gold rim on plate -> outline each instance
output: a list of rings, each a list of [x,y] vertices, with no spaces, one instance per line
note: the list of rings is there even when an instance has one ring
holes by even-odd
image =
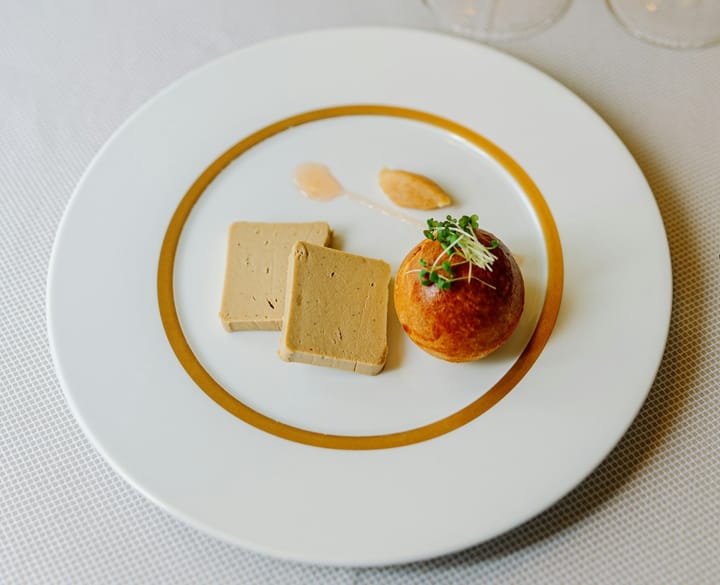
[[[319,109],[291,116],[264,127],[236,143],[214,161],[196,180],[181,200],[171,219],[162,244],[158,265],[157,290],[160,315],[167,338],[180,363],[199,388],[221,407],[246,423],[273,435],[295,442],[318,447],[348,450],[367,450],[400,447],[432,439],[461,427],[489,410],[511,391],[530,369],[541,353],[553,330],[560,307],[563,284],[563,259],[559,234],[548,205],[532,180],[510,156],[489,140],[456,122],[422,111],[388,105],[358,104]],[[400,432],[362,436],[327,434],[316,432],[279,422],[249,407],[226,390],[208,373],[195,355],[183,333],[177,313],[174,295],[174,268],[176,251],[186,221],[193,207],[213,180],[233,161],[261,142],[291,128],[320,120],[346,116],[384,116],[415,120],[443,129],[469,142],[487,154],[509,173],[521,188],[535,214],[542,231],[547,253],[547,278],[546,295],[538,322],[528,343],[518,358],[500,380],[469,405],[450,415],[428,424]]]

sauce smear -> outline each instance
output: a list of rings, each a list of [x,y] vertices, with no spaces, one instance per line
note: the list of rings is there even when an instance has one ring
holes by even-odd
[[[343,187],[332,174],[327,166],[319,163],[305,163],[298,166],[295,171],[295,184],[300,191],[306,196],[311,199],[323,201],[329,201],[346,193]]]
[[[424,226],[425,224],[413,218],[381,205],[376,204],[365,196],[349,192],[335,177],[327,166],[317,162],[307,162],[296,167],[294,177],[295,186],[308,198],[320,201],[330,201],[339,197],[344,196],[362,205],[408,224],[419,226]]]

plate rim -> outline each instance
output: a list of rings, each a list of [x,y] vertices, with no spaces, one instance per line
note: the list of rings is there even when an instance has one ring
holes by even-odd
[[[611,136],[616,138],[619,145],[641,173],[636,161],[620,138],[598,113],[576,94],[551,76],[531,65],[497,49],[440,33],[400,27],[349,26],[326,29],[316,29],[268,39],[230,52],[185,73],[147,100],[119,125],[88,163],[69,199],[59,223],[50,254],[45,301],[47,329],[51,356],[64,395],[77,422],[90,442],[121,477],[151,501],[197,529],[256,552],[277,556],[277,550],[270,550],[238,539],[197,520],[183,511],[157,498],[153,493],[137,483],[131,474],[111,456],[90,430],[69,390],[59,358],[52,320],[52,284],[57,277],[57,253],[68,219],[77,202],[77,197],[98,162],[116,139],[138,117],[168,93],[208,69],[217,66],[237,53],[262,48],[268,45],[343,31],[389,34],[399,33],[430,37],[439,37],[448,42],[465,43],[474,50],[482,50],[500,56],[554,84],[562,93],[582,104],[586,115],[593,115]],[[615,447],[635,419],[650,391],[663,357],[670,325],[672,302],[672,269],[667,238],[656,200],[651,197],[660,221],[665,248],[662,252],[668,272],[663,329],[664,333],[662,348],[658,353],[655,367],[649,375],[649,382],[635,408],[626,412],[626,423],[624,429],[597,459],[586,463],[584,472],[556,498],[543,504],[506,528],[490,536],[459,544],[430,553],[422,552],[417,555],[407,555],[379,561],[369,558],[360,561],[309,559],[303,556],[294,556],[286,551],[281,557],[304,562],[341,566],[373,566],[409,562],[448,554],[488,540],[519,526],[565,496],[590,475]],[[648,193],[653,194],[648,185]]]

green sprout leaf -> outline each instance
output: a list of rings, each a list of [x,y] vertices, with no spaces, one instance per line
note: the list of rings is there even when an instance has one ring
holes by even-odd
[[[478,228],[478,216],[474,214],[470,216],[464,215],[457,220],[448,214],[445,221],[440,221],[433,218],[427,219],[427,225],[429,229],[422,231],[426,238],[433,241],[438,241],[444,250],[430,265],[425,259],[420,259],[420,281],[425,287],[435,283],[440,290],[449,290],[452,283],[459,280],[468,280],[475,279],[488,286],[493,286],[472,274],[472,267],[475,266],[483,270],[492,271],[492,265],[497,258],[491,251],[498,248],[500,244],[497,239],[493,239],[487,246],[480,242],[475,232]],[[471,264],[467,278],[455,278],[450,260],[456,254]],[[439,274],[440,267],[448,276]]]

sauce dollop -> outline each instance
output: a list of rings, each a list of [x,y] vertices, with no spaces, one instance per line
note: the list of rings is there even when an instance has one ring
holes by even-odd
[[[296,167],[294,174],[294,184],[302,194],[311,199],[319,201],[330,201],[343,196],[364,206],[379,212],[384,215],[394,218],[411,225],[424,226],[424,223],[387,207],[377,204],[365,196],[350,192],[338,181],[326,165],[315,162],[305,162]]]
[[[333,175],[327,166],[319,163],[308,162],[300,165],[296,168],[294,180],[297,187],[304,195],[311,199],[323,201],[328,201],[336,198],[346,193],[345,189]]]

